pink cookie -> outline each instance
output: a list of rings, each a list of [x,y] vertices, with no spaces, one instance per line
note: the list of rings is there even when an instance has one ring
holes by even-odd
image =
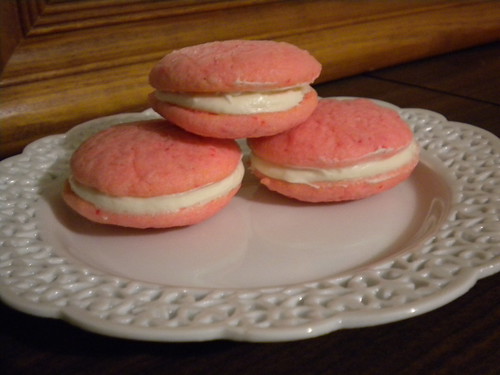
[[[419,148],[407,123],[402,120],[396,111],[376,104],[368,99],[345,100],[321,99],[314,113],[302,124],[286,132],[273,136],[247,140],[252,151],[251,160],[252,171],[269,189],[298,200],[310,202],[330,202],[360,199],[388,190],[408,178],[419,161]]]
[[[137,228],[163,228],[195,224],[212,216],[228,203],[239,189],[245,171],[241,161],[242,154],[237,144],[232,140],[205,138],[186,132],[164,120],[154,120],[114,126],[91,137],[76,150],[71,160],[72,174],[66,183],[63,196],[67,204],[84,217],[95,222]]]
[[[184,48],[172,52],[159,61],[149,74],[150,84],[157,90],[149,96],[152,107],[163,116],[186,130],[200,135],[221,138],[238,138],[257,137],[276,134],[294,127],[309,117],[317,104],[317,95],[310,85],[320,74],[321,64],[306,51],[288,43],[271,41],[239,40],[219,41]]]

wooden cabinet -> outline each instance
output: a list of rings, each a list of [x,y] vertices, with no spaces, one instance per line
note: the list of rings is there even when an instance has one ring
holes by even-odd
[[[11,155],[33,140],[46,135],[63,132],[82,121],[113,113],[142,110],[147,107],[146,95],[151,91],[147,81],[148,73],[154,63],[170,50],[207,41],[239,38],[254,39],[270,39],[287,41],[309,50],[324,66],[318,83],[495,40],[500,37],[500,8],[496,1],[458,1],[436,0],[371,1],[281,0],[206,1],[180,0],[158,1],[108,0],[73,1],[55,0],[0,1],[1,21],[0,137],[0,156]]]

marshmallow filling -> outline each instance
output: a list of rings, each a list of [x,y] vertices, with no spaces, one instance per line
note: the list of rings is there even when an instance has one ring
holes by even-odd
[[[221,93],[207,94],[179,93],[160,91],[156,91],[155,95],[158,100],[185,108],[219,114],[240,115],[245,115],[286,111],[298,105],[307,93],[312,90],[310,84],[278,90],[255,92]]]
[[[211,201],[224,196],[232,190],[240,185],[244,175],[244,167],[241,161],[235,171],[223,180],[181,193],[146,198],[130,197],[116,197],[101,193],[95,189],[86,187],[80,184],[71,176],[69,179],[69,183],[74,193],[84,200],[91,203],[98,208],[107,211],[120,214],[147,215],[174,213],[184,208],[208,203]]]
[[[418,145],[413,141],[409,146],[389,158],[380,160],[375,160],[347,167],[329,169],[315,168],[305,168],[283,167],[268,161],[262,159],[253,154],[251,156],[251,168],[270,178],[292,183],[305,184],[314,186],[314,183],[323,182],[336,182],[346,180],[365,178],[371,178],[371,182],[375,183],[381,181],[377,176],[396,170],[406,165],[418,155],[419,151]]]

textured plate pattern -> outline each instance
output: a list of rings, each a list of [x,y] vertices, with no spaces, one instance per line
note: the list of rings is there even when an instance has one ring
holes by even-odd
[[[236,289],[210,289],[170,287],[139,282],[101,273],[58,256],[49,244],[45,243],[38,229],[35,204],[42,190],[67,173],[68,160],[75,147],[87,136],[113,124],[157,117],[154,113],[124,114],[95,120],[81,125],[66,134],[43,138],[27,147],[23,153],[0,162],[0,268],[1,296],[6,303],[22,311],[41,316],[63,318],[89,330],[120,337],[164,341],[192,341],[222,338],[251,341],[280,341],[312,337],[342,328],[367,326],[407,318],[441,306],[463,294],[480,278],[493,274],[500,269],[500,143],[497,137],[471,125],[449,122],[440,114],[420,109],[403,109],[399,112],[410,124],[422,148],[433,154],[448,170],[456,187],[451,212],[447,220],[431,233],[422,228],[419,246],[410,246],[387,260],[363,269],[306,283],[272,288]],[[427,219],[429,229],[433,226],[433,217]]]

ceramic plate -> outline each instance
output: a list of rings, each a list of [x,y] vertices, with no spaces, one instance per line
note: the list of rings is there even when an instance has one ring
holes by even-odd
[[[475,126],[448,121],[439,114],[424,109],[401,109],[384,103],[397,109],[412,128],[423,150],[421,161],[410,178],[392,190],[364,200],[338,204],[309,205],[284,198],[268,191],[247,173],[241,191],[225,209],[209,220],[191,227],[165,230],[134,230],[93,224],[75,214],[64,205],[60,197],[61,186],[68,173],[68,160],[76,146],[93,133],[118,123],[157,118],[155,112],[132,113],[100,118],[80,125],[63,135],[49,136],[29,145],[23,153],[0,162],[0,265],[1,299],[12,307],[34,315],[64,319],[78,326],[102,334],[126,338],[157,341],[195,341],[217,339],[252,341],[280,341],[310,338],[343,328],[370,326],[411,317],[439,307],[463,294],[480,278],[493,274],[500,269],[500,140],[493,135]]]

